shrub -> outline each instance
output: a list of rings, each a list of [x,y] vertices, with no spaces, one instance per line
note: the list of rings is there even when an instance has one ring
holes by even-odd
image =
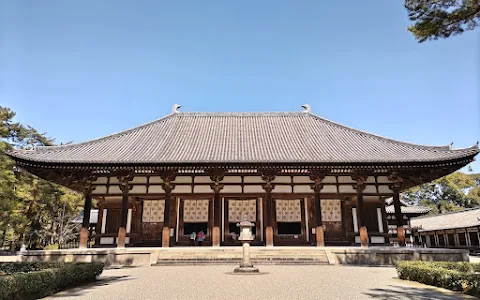
[[[27,273],[51,268],[55,268],[59,267],[65,263],[45,262],[6,262],[4,263],[0,263],[0,272],[6,275],[9,275],[17,273]]]
[[[57,250],[59,249],[59,245],[57,244],[50,244],[52,245],[48,245],[44,247],[44,250]]]
[[[94,262],[96,263],[16,263],[0,264],[0,268],[7,274],[12,274],[0,276],[0,299],[34,299],[41,298],[59,291],[67,287],[76,285],[93,280],[103,272],[104,263]]]
[[[471,295],[480,296],[480,274],[478,274],[479,264],[474,264],[459,262],[460,263],[448,262],[434,262],[412,261],[403,261],[397,263],[396,267],[399,278],[418,282],[457,291],[462,291]]]

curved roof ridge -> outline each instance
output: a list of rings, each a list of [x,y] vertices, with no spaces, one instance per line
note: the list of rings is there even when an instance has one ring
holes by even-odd
[[[427,149],[449,151],[464,150],[468,149],[475,148],[475,146],[471,147],[452,149],[450,145],[442,146],[437,146],[417,144],[408,142],[401,141],[375,134],[348,126],[338,123],[317,115],[310,112],[305,112],[315,118],[332,124],[333,125],[362,134],[364,134],[378,139],[383,140],[390,142],[401,144],[411,147],[418,147]]]
[[[77,143],[67,144],[63,145],[47,146],[39,146],[32,150],[46,150],[64,148],[68,148],[93,143],[112,138],[138,130],[154,124],[165,120],[180,113],[170,113],[170,114],[138,126],[132,127],[128,129],[124,130],[111,134],[97,138]],[[11,150],[14,151],[22,150],[24,149]],[[23,150],[25,151],[30,151],[30,150]]]
[[[287,112],[281,111],[277,112],[271,111],[273,112],[179,112],[175,115],[196,116],[216,116],[220,117],[227,116],[249,116],[253,117],[258,116],[287,116],[291,115],[298,116],[303,115],[306,113],[304,112],[300,112],[296,111],[292,112]]]

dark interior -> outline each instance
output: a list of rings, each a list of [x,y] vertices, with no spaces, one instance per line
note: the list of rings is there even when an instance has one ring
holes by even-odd
[[[197,233],[198,234],[202,229],[205,234],[208,234],[208,223],[184,223],[184,235],[189,235],[193,232]]]
[[[277,222],[278,234],[301,234],[301,222],[279,222],[278,224]]]

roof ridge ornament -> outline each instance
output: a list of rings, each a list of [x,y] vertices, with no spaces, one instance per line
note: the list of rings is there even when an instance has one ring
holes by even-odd
[[[311,109],[309,104],[304,104],[303,103],[302,108],[306,109],[303,111],[306,113],[311,113]]]
[[[172,113],[174,114],[179,113],[178,109],[181,108],[181,105],[177,104],[174,104],[172,108]]]

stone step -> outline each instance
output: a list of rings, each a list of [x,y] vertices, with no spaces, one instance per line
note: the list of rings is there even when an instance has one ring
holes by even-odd
[[[242,248],[237,249],[200,249],[188,251],[161,251],[157,261],[157,265],[199,264],[238,264],[242,259]],[[250,253],[251,261],[255,264],[327,264],[329,263],[325,250],[298,251],[298,249],[251,249]]]
[[[201,251],[195,252],[191,251],[193,252],[159,252],[161,256],[176,255],[184,255],[186,256],[194,254],[211,255],[228,255],[237,254],[241,255],[242,251],[229,252],[211,251]],[[297,252],[290,251],[292,252],[280,252],[254,251],[250,251],[251,255],[255,255],[259,254],[264,255],[323,255],[326,253],[323,251],[307,252],[303,251],[301,252],[295,251]]]
[[[235,258],[241,258],[243,255],[191,255],[187,256],[175,255],[169,256],[159,256],[159,259],[195,259],[199,258],[212,259],[218,258],[221,259],[226,258],[224,259]],[[250,257],[253,259],[274,259],[278,258],[293,259],[324,259],[328,256],[324,255],[286,255],[282,256],[262,255],[251,255]]]
[[[324,257],[251,257],[251,260],[288,260],[303,261],[301,260],[310,261],[328,261],[328,259],[325,255]],[[243,258],[239,257],[187,257],[189,258],[181,257],[169,257],[167,258],[158,258],[158,261],[163,260],[175,260],[179,261],[184,260],[240,260]]]
[[[203,264],[238,264],[242,261],[240,258],[236,259],[220,259],[159,259],[156,265],[162,266],[163,265],[180,265]],[[266,260],[260,259],[261,260],[255,259],[251,260],[254,265],[271,264],[288,264],[295,265],[299,264],[304,265],[328,265],[328,259],[322,260],[318,260],[314,259],[310,260],[304,259],[299,260],[291,259],[285,259],[277,258],[275,259],[270,259]]]

